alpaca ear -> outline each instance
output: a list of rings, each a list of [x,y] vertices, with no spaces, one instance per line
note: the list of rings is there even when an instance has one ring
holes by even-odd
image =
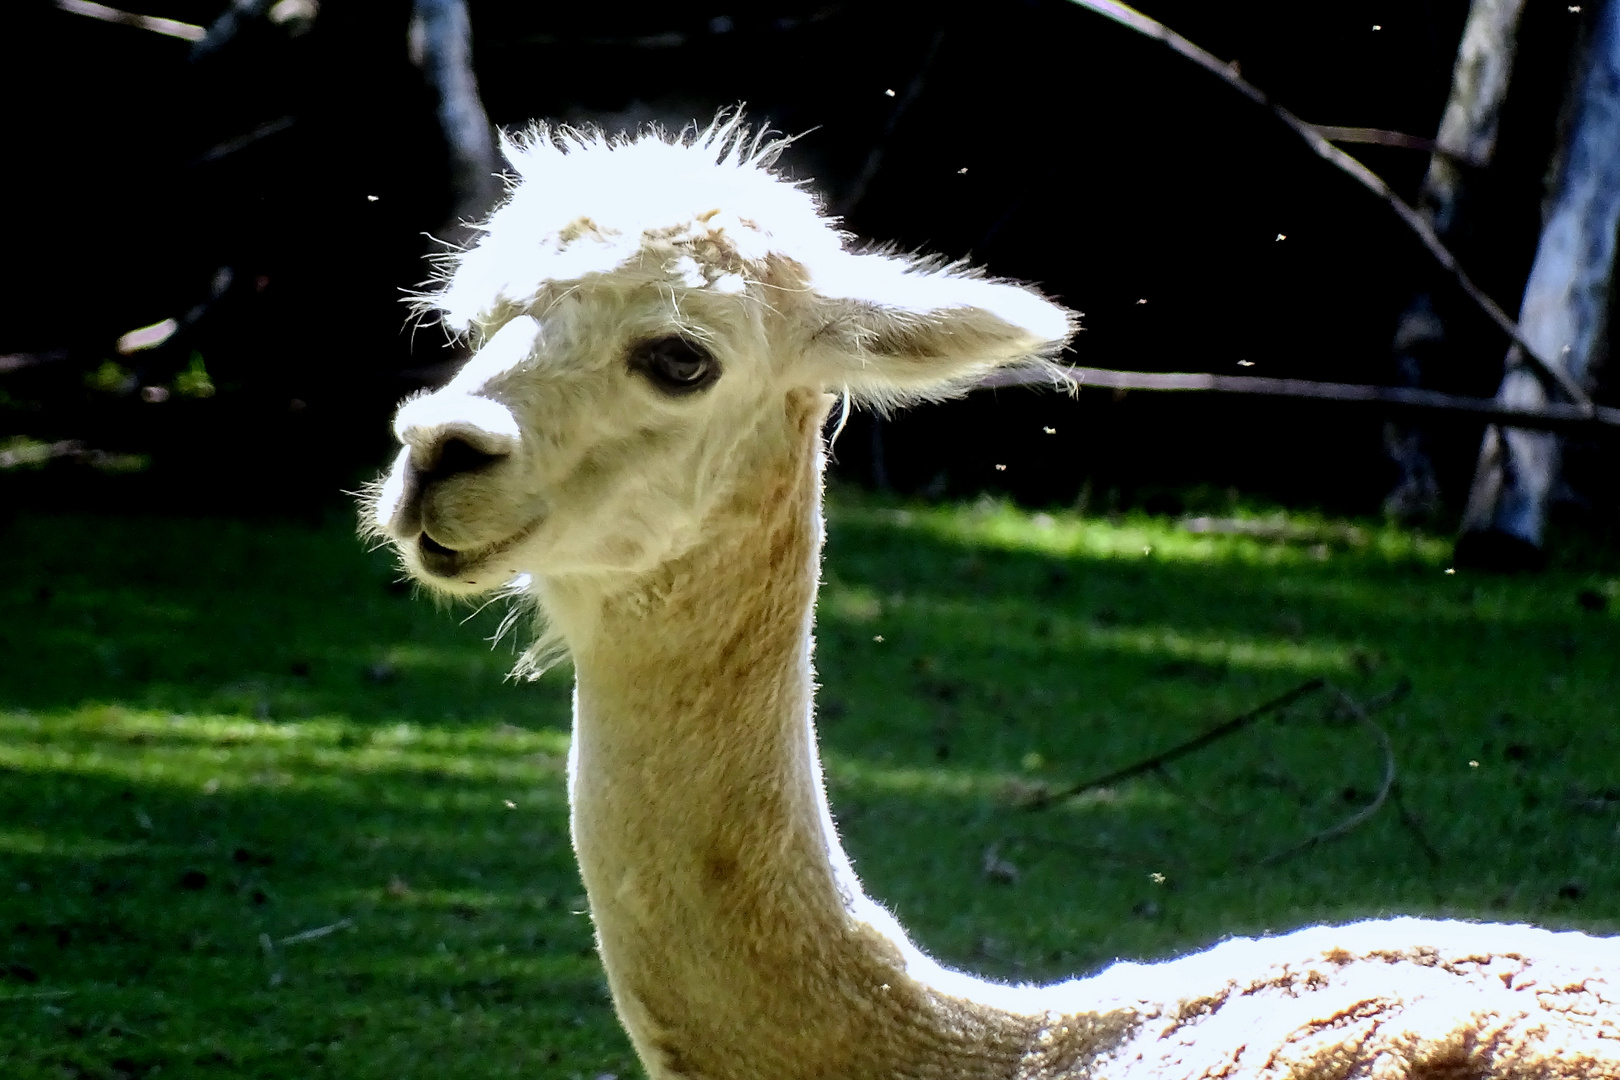
[[[828,387],[846,386],[857,398],[882,406],[924,398],[941,398],[966,389],[993,368],[1021,362],[1048,364],[1077,328],[1072,313],[1028,288],[982,277],[960,264],[938,265],[876,253],[845,253],[830,266],[817,267],[811,282],[814,312],[808,354]]]

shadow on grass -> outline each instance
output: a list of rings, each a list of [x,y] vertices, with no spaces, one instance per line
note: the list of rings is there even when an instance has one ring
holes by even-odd
[[[906,508],[844,496],[834,504],[821,617],[822,732],[835,813],[868,887],[945,959],[999,976],[1046,979],[1094,968],[1116,956],[1164,956],[1229,934],[1401,911],[1512,918],[1614,931],[1620,848],[1620,621],[1576,605],[1575,594],[1614,585],[1569,570],[1521,580],[1445,575],[1438,544],[1324,522],[1276,537],[1191,535],[1164,521],[1082,522],[995,507]],[[502,680],[510,656],[486,645],[500,612],[459,620],[395,586],[386,556],[363,554],[342,522],[325,529],[157,520],[22,518],[4,539],[13,558],[0,592],[0,876],[0,1070],[8,1076],[508,1076],[628,1076],[637,1068],[611,1014],[568,846],[563,772],[569,693],[566,672],[523,687]],[[1319,673],[1366,697],[1408,677],[1414,694],[1380,719],[1394,741],[1403,793],[1438,861],[1389,807],[1342,839],[1272,865],[1262,860],[1367,804],[1379,782],[1382,754],[1362,728],[1310,701],[1154,775],[1037,813],[1022,808],[1030,792],[1123,766]]]

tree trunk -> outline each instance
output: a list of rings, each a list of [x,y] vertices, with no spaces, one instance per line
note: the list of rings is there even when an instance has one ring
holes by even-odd
[[[1525,0],[1473,0],[1461,39],[1454,68],[1452,88],[1420,195],[1419,210],[1428,218],[1443,242],[1454,248],[1463,231],[1466,169],[1487,167],[1494,155],[1500,112],[1505,99],[1515,55],[1516,35]],[[1401,471],[1400,480],[1385,502],[1386,512],[1403,521],[1434,516],[1440,506],[1440,493],[1422,427],[1391,422],[1385,428],[1386,449]],[[1445,324],[1429,291],[1416,295],[1398,320],[1393,347],[1397,379],[1407,387],[1423,386],[1425,370],[1435,368],[1431,357],[1446,346]]]
[[[414,0],[409,43],[413,59],[438,97],[437,114],[448,152],[452,202],[450,219],[441,230],[440,238],[459,246],[474,237],[465,224],[481,220],[492,208],[500,191],[492,129],[480,97],[472,62],[471,27],[465,0]]]
[[[1528,341],[1578,382],[1584,382],[1591,361],[1602,340],[1620,216],[1620,0],[1606,0],[1596,17],[1578,78],[1572,83],[1573,107],[1557,179],[1522,302],[1519,323]],[[1456,554],[1459,563],[1507,569],[1540,564],[1548,499],[1559,472],[1561,442],[1555,434],[1492,426],[1486,432]],[[1546,389],[1514,347],[1509,352],[1497,400],[1514,405],[1541,405],[1547,401]]]

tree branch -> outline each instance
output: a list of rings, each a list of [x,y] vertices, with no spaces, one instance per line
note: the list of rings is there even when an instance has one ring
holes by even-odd
[[[1492,398],[1458,396],[1419,388],[1214,374],[1140,372],[1073,366],[1063,369],[1074,386],[1128,390],[1216,392],[1324,400],[1381,405],[1392,408],[1448,412],[1467,418],[1522,428],[1564,431],[1620,431],[1620,408],[1555,402],[1538,405],[1519,405]],[[990,374],[977,385],[982,389],[1027,385],[1052,385],[1050,370],[1012,368]]]
[[[1396,782],[1396,763],[1393,747],[1387,733],[1370,718],[1368,710],[1347,693],[1335,686],[1329,686],[1332,692],[1343,705],[1350,709],[1360,723],[1374,734],[1382,750],[1384,767],[1381,785],[1373,800],[1366,806],[1326,829],[1316,833],[1297,844],[1274,853],[1262,860],[1262,865],[1273,865],[1350,832],[1375,815],[1390,797]]]
[[[56,7],[66,12],[103,21],[132,27],[192,42],[201,41],[206,33],[204,27],[167,18],[141,15],[118,9],[88,0],[54,0]]]
[[[1495,301],[1472,281],[1423,215],[1393,192],[1384,181],[1355,158],[1336,148],[1316,130],[1238,75],[1237,70],[1155,20],[1113,0],[1071,0],[1069,1],[1162,44],[1213,74],[1254,103],[1267,109],[1315,152],[1385,202],[1488,318],[1523,351],[1539,377],[1579,406],[1590,409],[1593,405],[1582,387],[1558,365],[1532,347],[1518,325]]]
[[[1438,148],[1435,140],[1385,129],[1320,125],[1310,125],[1315,132],[1327,141],[1379,145],[1434,153]]]
[[[1324,677],[1314,677],[1278,697],[1236,716],[1190,740],[1131,765],[1052,793],[1043,793],[1028,804],[1028,809],[1042,809],[1052,804],[1153,771],[1245,728],[1260,718],[1280,710],[1324,688],[1328,684]]]

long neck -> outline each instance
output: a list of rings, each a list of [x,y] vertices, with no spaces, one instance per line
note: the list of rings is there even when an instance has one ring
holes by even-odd
[[[938,1067],[951,1076],[1012,1076],[1033,1032],[1034,1020],[943,994],[908,975],[926,965],[889,918],[861,895],[827,817],[811,720],[811,622],[819,563],[820,395],[798,394],[786,399],[788,438],[752,448],[759,485],[735,494],[700,547],[631,588],[558,584],[553,599],[574,655],[577,677],[571,792],[574,841],[619,1013],[653,1076],[760,1077],[908,1075]]]

